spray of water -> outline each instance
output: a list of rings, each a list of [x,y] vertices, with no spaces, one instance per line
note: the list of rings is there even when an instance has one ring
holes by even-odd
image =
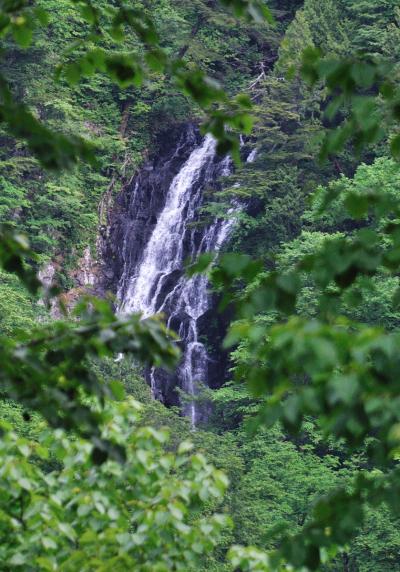
[[[183,350],[183,358],[177,374],[179,387],[194,398],[201,383],[207,384],[209,361],[207,350],[199,334],[199,319],[210,310],[212,301],[209,293],[207,277],[199,274],[189,278],[182,273],[184,261],[188,256],[193,259],[205,252],[218,252],[228,237],[235,222],[234,216],[216,220],[200,230],[192,225],[198,218],[198,213],[204,199],[204,191],[217,177],[230,175],[233,167],[229,158],[219,159],[216,154],[216,144],[212,136],[206,136],[200,144],[196,146],[173,179],[166,195],[164,204],[141,257],[133,270],[130,264],[125,265],[118,291],[119,313],[141,312],[146,317],[163,312],[167,317],[167,326],[178,324],[178,332]],[[195,399],[184,405],[184,413],[190,418],[193,428],[198,423],[201,413]],[[153,397],[158,398],[162,395],[157,372],[154,368],[149,375]],[[239,207],[234,204],[228,214],[233,214]],[[255,158],[255,153],[248,156],[249,163]]]

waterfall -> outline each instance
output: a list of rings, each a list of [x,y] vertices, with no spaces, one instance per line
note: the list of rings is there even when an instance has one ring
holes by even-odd
[[[254,163],[257,157],[258,151],[258,150],[255,146],[250,152],[246,160],[246,163]]]
[[[212,138],[207,136],[201,146],[194,150],[178,174],[173,180],[167,195],[165,206],[158,219],[144,253],[136,275],[132,277],[119,309],[125,312],[141,312],[145,318],[158,312],[158,302],[163,284],[168,276],[175,270],[181,270],[183,263],[183,237],[187,222],[193,220],[199,197],[191,195],[193,184],[199,177],[202,169],[215,154],[215,144]]]
[[[144,198],[141,194],[145,175],[134,182],[130,206],[131,220],[124,226],[123,249],[123,270],[119,282],[117,295],[120,313],[140,312],[146,317],[159,313],[165,313],[168,326],[178,332],[183,355],[174,383],[191,396],[195,396],[201,383],[208,384],[210,360],[200,323],[203,317],[211,310],[212,302],[207,279],[203,274],[188,278],[183,272],[184,261],[188,258],[194,259],[204,252],[218,252],[228,237],[235,221],[234,217],[215,220],[207,226],[198,227],[199,209],[203,203],[205,190],[215,184],[219,177],[229,175],[232,170],[231,159],[219,158],[216,153],[216,141],[210,136],[206,136],[203,140],[195,143],[190,139],[190,154],[180,163],[176,173],[165,192],[157,212],[147,216],[141,253],[137,253],[139,243],[132,234],[132,229],[139,236],[140,229],[138,223],[143,215]],[[162,386],[166,379],[164,373],[154,369],[148,375],[154,397],[162,400],[167,390]],[[184,406],[183,411],[190,418],[192,426],[196,426],[203,414],[195,399]],[[233,205],[228,213],[233,215],[238,206]]]

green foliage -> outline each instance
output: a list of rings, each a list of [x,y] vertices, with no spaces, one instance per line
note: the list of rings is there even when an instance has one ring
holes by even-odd
[[[0,334],[10,336],[18,330],[23,330],[30,331],[36,324],[36,322],[43,313],[38,306],[35,306],[35,301],[29,296],[24,288],[14,276],[0,271],[0,279],[1,283],[0,296]]]
[[[398,116],[397,109],[400,95],[395,80],[395,66],[387,60],[349,59],[325,59],[320,57],[320,51],[311,47],[304,52],[302,70],[303,77],[307,79],[311,85],[315,85],[318,81],[323,81],[327,87],[329,100],[325,113],[326,120],[332,122],[339,116],[339,126],[332,129],[325,139],[319,156],[323,159],[343,149],[349,139],[354,145],[357,154],[367,145],[378,144],[385,136],[385,127],[391,126],[397,122]],[[399,155],[399,137],[395,132],[390,142],[391,152],[396,159]],[[346,109],[346,118],[342,121],[339,113]],[[378,91],[379,97],[375,96]]]
[[[252,430],[264,424],[270,429],[278,419],[286,431],[300,441],[309,415],[317,419],[325,442],[334,438],[336,452],[345,444],[345,451],[333,456],[333,468],[342,456],[364,450],[364,464],[344,473],[346,482],[329,475],[329,453],[321,456],[314,488],[324,494],[299,527],[286,516],[279,527],[279,516],[272,519],[277,526],[275,543],[266,532],[275,498],[281,499],[278,511],[290,497],[290,488],[278,492],[275,482],[286,482],[275,466],[268,488],[258,485],[269,478],[268,467],[285,454],[270,455],[265,450],[258,464],[252,460],[258,453],[252,452],[250,468],[238,498],[247,498],[239,515],[243,526],[237,542],[258,545],[257,549],[235,547],[229,552],[234,565],[244,570],[286,570],[286,563],[297,569],[383,569],[397,565],[396,538],[390,537],[391,525],[383,527],[384,513],[391,523],[398,523],[397,490],[397,416],[398,280],[397,273],[398,165],[386,157],[358,168],[354,177],[343,177],[322,187],[300,223],[289,239],[277,236],[281,251],[274,247],[275,261],[265,247],[275,243],[274,215],[263,230],[243,217],[241,244],[246,248],[253,231],[259,252],[275,270],[266,273],[261,265],[246,257],[222,256],[219,268],[210,270],[216,289],[224,292],[223,305],[233,301],[226,291],[233,285],[241,293],[233,297],[239,319],[231,326],[225,345],[234,346],[235,374],[239,381],[246,380],[254,401],[241,390],[225,390],[216,401],[222,424],[241,425],[241,416],[250,414]],[[389,125],[392,154],[396,157],[398,83],[394,61],[355,59],[352,51],[364,32],[351,36],[350,31],[364,15],[378,32],[390,19],[394,6],[379,9],[382,21],[372,18],[352,3],[348,8],[358,16],[335,29],[336,36],[326,34],[329,16],[340,20],[338,2],[333,9],[308,1],[289,30],[276,69],[293,75],[292,88],[298,111],[304,100],[315,105],[316,135],[323,135],[322,121],[339,128],[325,139],[321,156],[341,152],[339,159],[323,168],[327,175],[331,166],[342,172],[343,158],[349,166],[348,140],[353,140],[359,153],[370,143],[375,152]],[[243,177],[245,191],[261,194],[264,186],[269,192],[263,204],[274,204],[276,166],[264,181],[262,175],[272,162],[286,116],[283,112],[275,124],[261,123],[270,141],[265,162],[260,156]],[[315,47],[304,51],[302,74],[310,79],[315,91],[308,96],[295,72],[304,39],[328,50],[342,59],[318,59]],[[316,167],[302,164],[302,186],[305,191]],[[267,110],[274,109],[283,98],[274,96]],[[371,521],[380,522],[379,534],[371,533]],[[263,150],[265,136],[262,132],[257,146]],[[296,142],[294,129],[287,136],[291,144]],[[291,511],[304,491],[289,503]],[[307,229],[296,240],[289,240],[301,232],[301,226]],[[305,458],[304,453],[294,466],[300,467]],[[289,162],[294,156],[292,149],[284,159]],[[269,504],[263,510],[264,490]],[[330,483],[339,487],[328,494]],[[299,113],[296,124],[305,125]],[[295,483],[301,483],[304,467]],[[300,213],[306,203],[298,201]],[[268,554],[258,549],[269,546]],[[258,533],[254,523],[260,522]]]
[[[69,50],[69,62],[60,64],[57,74],[58,78],[63,74],[68,82],[73,85],[79,82],[81,78],[89,77],[99,72],[107,74],[119,87],[141,86],[145,77],[163,73],[167,74],[183,94],[191,98],[210,117],[204,127],[218,139],[220,153],[232,152],[235,159],[239,161],[239,149],[238,136],[231,132],[231,127],[249,134],[251,128],[250,101],[244,94],[231,102],[217,82],[209,78],[201,68],[189,68],[184,60],[172,57],[160,44],[160,39],[152,19],[145,10],[124,5],[96,4],[83,0],[71,0],[71,4],[77,7],[85,32]],[[80,138],[56,134],[33,115],[25,104],[16,101],[4,75],[0,75],[0,93],[1,99],[0,116],[9,133],[26,142],[30,150],[47,169],[63,169],[81,158],[93,163],[95,155],[89,143]],[[1,33],[3,38],[11,34],[20,48],[27,48],[32,44],[34,28],[49,24],[49,11],[41,3],[36,7],[26,2],[11,2],[5,6],[1,13]],[[260,21],[267,17],[272,20],[271,13],[262,2],[251,0],[228,1],[224,0],[223,4],[232,8],[235,14]],[[134,51],[126,50],[125,43],[131,33],[136,40]],[[122,45],[122,49],[105,49],[114,45]],[[219,108],[215,110],[215,104],[219,104]]]
[[[28,241],[25,236],[15,233],[12,228],[5,226],[0,226],[0,266],[6,271],[10,273],[14,273],[31,294],[36,294],[42,286],[33,268],[28,263],[36,259],[36,255],[31,249]]]
[[[118,44],[107,34],[96,43],[85,42],[90,26],[76,5],[70,1],[36,0],[37,8],[48,13],[47,25],[36,24],[29,50],[18,47],[9,35],[3,38],[2,70],[9,83],[16,103],[23,102],[41,122],[54,132],[62,132],[69,136],[80,135],[87,140],[96,140],[96,166],[82,164],[61,174],[44,171],[32,158],[26,146],[12,137],[4,130],[0,132],[0,219],[9,222],[28,235],[36,252],[42,255],[41,260],[56,259],[60,274],[68,275],[87,244],[94,246],[98,229],[98,208],[103,196],[111,200],[124,181],[130,178],[138,164],[153,146],[156,135],[180,122],[191,120],[200,121],[204,116],[190,98],[179,92],[169,73],[148,69],[139,39],[123,25],[124,39]],[[196,70],[217,79],[233,97],[248,85],[265,55],[275,50],[280,36],[267,24],[259,23],[255,26],[235,19],[229,10],[198,0],[194,3],[150,2],[146,15],[150,14],[159,36],[159,42],[168,59],[180,57],[186,62],[186,68],[176,66],[177,80],[183,85],[188,72]],[[147,78],[140,88],[134,85],[119,89],[105,72],[95,73],[96,62],[105,70],[106,58],[116,51],[124,58],[136,54]],[[64,73],[72,73],[77,66],[84,76],[78,83],[68,83]],[[105,0],[96,3],[96,9],[104,13],[110,4]],[[222,110],[211,127],[221,130]],[[93,51],[94,62],[86,64],[87,51]],[[54,71],[58,66],[61,74],[58,81],[54,81]],[[104,15],[103,25],[110,24],[111,15]],[[105,224],[103,208],[100,224]],[[157,64],[157,59],[150,57],[153,66]],[[232,116],[229,120],[231,124],[238,121]],[[208,88],[216,89],[215,83]]]
[[[164,327],[157,320],[141,321],[139,316],[124,319],[115,317],[108,304],[92,299],[87,319],[74,328],[70,324],[61,322],[38,328],[30,332],[30,341],[21,341],[18,337],[12,341],[3,339],[1,352],[2,366],[1,378],[3,394],[23,404],[27,407],[41,412],[51,425],[76,430],[86,436],[92,436],[99,447],[95,450],[100,460],[106,458],[109,453],[120,456],[123,452],[99,440],[99,432],[98,425],[101,419],[101,413],[92,412],[86,403],[88,395],[96,398],[99,404],[107,397],[121,399],[124,395],[123,389],[118,382],[111,382],[104,385],[99,382],[86,362],[86,357],[113,355],[120,352],[129,353],[144,361],[166,366],[174,364],[179,354],[175,347],[166,340]]]
[[[171,368],[179,358],[179,351],[169,340],[165,326],[156,318],[142,321],[139,315],[128,317],[116,317],[108,302],[93,299],[82,302],[76,309],[76,315],[80,317],[79,325],[61,321],[39,326],[29,331],[22,331],[12,338],[2,336],[0,353],[2,367],[0,377],[2,395],[18,402],[26,407],[41,413],[52,426],[75,430],[87,437],[92,438],[96,446],[94,453],[98,462],[104,461],[110,455],[122,459],[125,451],[119,446],[100,439],[101,410],[106,397],[120,399],[125,395],[119,382],[100,383],[86,358],[112,356],[119,353],[128,353],[143,362]],[[42,285],[26,259],[34,257],[25,238],[5,228],[1,235],[0,265],[9,272],[14,272],[33,295],[41,290]],[[86,400],[91,397],[95,399],[99,407],[97,412],[90,408]],[[51,288],[47,295],[53,295]]]
[[[233,548],[229,554],[253,555],[245,566],[255,566],[259,559],[265,566],[262,570],[276,569],[262,549],[279,547],[286,536],[301,531],[310,520],[315,503],[323,496],[341,486],[351,487],[352,479],[361,468],[365,470],[368,464],[364,446],[351,454],[343,444],[323,436],[316,423],[309,419],[305,420],[302,432],[294,439],[278,427],[263,429],[249,433],[248,427],[260,406],[263,397],[256,399],[243,384],[235,384],[217,391],[212,398],[218,409],[212,423],[222,431],[232,431],[237,442],[238,452],[244,463],[244,469],[240,480],[234,485],[230,502],[230,509],[235,525],[233,542],[237,545],[251,545],[252,549]],[[351,570],[379,570],[392,565],[396,570],[398,559],[398,538],[397,531],[399,519],[392,516],[390,510],[381,504],[373,508],[365,506],[365,521],[353,541],[348,543],[335,559],[324,564],[323,570],[340,572],[347,567]],[[244,359],[243,352],[238,357],[239,362]]]
[[[123,465],[110,460],[100,466],[93,464],[94,445],[81,439],[72,439],[62,431],[50,432],[44,426],[36,441],[17,436],[6,422],[2,421],[0,484],[0,569],[30,570],[125,570],[129,568],[142,571],[197,570],[204,553],[212,551],[223,528],[229,524],[227,517],[219,514],[201,514],[205,503],[217,504],[227,485],[226,477],[207,463],[201,454],[190,453],[192,446],[187,442],[181,444],[176,454],[166,452],[164,448],[168,440],[167,432],[137,426],[138,404],[133,399],[121,404],[107,407],[102,439],[116,441],[126,449],[127,460]],[[59,465],[48,473],[43,470],[40,463],[48,461],[50,455]]]
[[[236,374],[239,379],[245,379],[252,393],[264,402],[252,424],[254,428],[260,425],[273,426],[278,419],[288,433],[298,436],[308,415],[317,418],[324,438],[344,443],[351,452],[367,443],[366,454],[369,465],[380,469],[356,471],[349,484],[341,487],[317,501],[312,514],[299,532],[283,535],[278,547],[266,556],[254,554],[255,559],[261,558],[265,570],[277,570],[286,561],[297,568],[316,569],[327,562],[359,532],[367,519],[367,506],[375,508],[384,502],[398,519],[398,505],[393,501],[398,491],[398,444],[397,440],[398,414],[398,331],[390,332],[349,319],[355,307],[365,304],[358,316],[375,324],[379,320],[396,329],[398,240],[397,235],[398,203],[397,165],[392,160],[382,159],[370,166],[362,166],[353,181],[345,178],[318,193],[313,212],[304,218],[318,222],[318,213],[323,213],[322,227],[336,229],[335,218],[346,232],[330,234],[315,233],[304,234],[285,248],[274,272],[260,273],[261,266],[247,257],[223,256],[217,269],[211,271],[215,285],[225,290],[224,300],[229,301],[226,288],[240,280],[250,284],[236,302],[239,319],[231,328],[226,341],[227,346],[241,343]],[[269,310],[275,313],[275,320],[262,320],[254,317]],[[375,319],[368,311],[377,300],[381,306]],[[246,552],[233,551],[233,558],[247,558]],[[325,214],[329,205],[335,206],[333,210]],[[291,315],[297,309],[303,316]]]
[[[310,212],[304,214],[304,219],[321,230],[330,231],[334,228],[346,231],[354,229],[358,225],[367,223],[374,226],[382,227],[374,213],[375,205],[375,197],[382,205],[376,204],[379,214],[385,215],[385,208],[391,204],[396,204],[399,198],[400,186],[400,168],[398,163],[386,157],[378,158],[372,165],[361,164],[358,168],[352,179],[344,176],[337,180],[331,181],[327,187],[320,187],[313,198]],[[386,216],[382,222],[387,222]],[[355,220],[364,222],[355,222]]]
[[[0,313],[9,297],[11,313],[2,320],[2,392],[7,398],[0,410],[17,427],[18,435],[4,422],[1,442],[0,499],[1,568],[55,569],[226,570],[223,551],[231,545],[228,567],[243,570],[317,569],[381,571],[398,567],[399,426],[398,291],[399,234],[398,165],[386,156],[374,161],[376,153],[385,154],[386,139],[396,160],[398,156],[398,16],[394,2],[306,0],[289,27],[273,71],[266,70],[267,53],[278,50],[276,33],[266,41],[266,24],[232,26],[234,21],[210,2],[148,2],[145,9],[119,4],[43,0],[35,6],[12,2],[3,3],[2,35],[8,58],[5,73],[13,88],[2,82],[1,118],[9,130],[0,134],[2,147],[12,150],[1,154],[3,192],[0,215],[13,226],[2,233],[0,260],[5,270],[17,274],[33,296],[43,295],[35,268],[55,252],[73,251],[93,238],[96,205],[104,191],[113,192],[117,164],[135,162],[150,139],[145,131],[162,117],[162,127],[195,113],[192,101],[210,116],[205,127],[220,140],[220,150],[238,152],[236,131],[251,132],[250,98],[258,111],[252,144],[258,148],[257,160],[236,173],[209,212],[223,212],[225,198],[233,194],[249,199],[249,213],[241,213],[234,243],[242,252],[258,255],[259,261],[238,253],[223,256],[211,273],[224,305],[234,306],[238,314],[225,342],[231,348],[235,377],[251,389],[229,385],[212,397],[216,410],[211,431],[193,434],[195,444],[231,475],[232,487],[223,507],[231,511],[237,526],[216,540],[227,519],[212,515],[226,486],[226,478],[206,464],[201,454],[190,456],[177,442],[191,431],[187,422],[153,401],[129,355],[142,362],[173,367],[179,355],[175,345],[159,321],[116,318],[107,304],[92,300],[81,308],[78,323],[33,324],[37,311],[13,275],[4,274]],[[96,155],[101,171],[97,176],[89,166],[61,178],[44,174],[9,133],[25,140],[47,167],[60,167],[91,151],[74,133],[96,134],[100,145]],[[124,400],[123,378],[127,390],[145,401],[144,417],[158,428],[167,423],[173,428],[173,439],[166,445],[163,431],[138,428],[133,401],[110,404],[111,399]],[[269,15],[262,2],[221,2],[249,20]],[[262,60],[262,74],[250,84],[250,97],[230,97],[208,75],[225,80],[230,94],[248,83]],[[317,168],[313,158],[327,126],[334,129],[323,142],[322,156],[336,155],[334,161]],[[57,87],[41,78],[44,66],[59,68]],[[54,428],[40,435],[40,421],[20,406],[40,412]],[[285,2],[276,7],[277,18],[284,20],[298,2]],[[38,257],[16,231],[30,231]],[[191,272],[209,270],[213,258],[206,257]],[[309,193],[319,186],[318,195],[303,217]],[[367,162],[358,169],[350,141]],[[63,17],[48,21],[42,7]],[[118,364],[111,361],[120,351],[128,356]],[[298,69],[314,88],[308,92]],[[62,124],[66,136],[53,135]]]
[[[314,41],[309,23],[303,11],[299,11],[289,26],[279,48],[278,58],[273,69],[257,82],[252,89],[257,116],[254,131],[257,154],[254,163],[246,164],[232,179],[233,184],[226,192],[245,200],[251,199],[249,213],[241,216],[233,241],[234,249],[265,259],[269,266],[280,245],[296,236],[302,230],[301,216],[306,206],[307,196],[318,182],[328,181],[335,169],[335,165],[325,165],[316,172],[314,160],[323,132],[321,105],[323,101],[323,93],[319,85],[311,93],[305,86],[298,73],[290,82],[287,77],[299,63],[302,51]]]
[[[337,486],[341,476],[338,470],[339,459],[328,455],[322,458],[317,456],[310,445],[303,444],[298,447],[293,443],[285,439],[282,433],[274,431],[260,431],[250,442],[244,432],[242,436],[241,451],[248,464],[246,473],[240,483],[240,488],[236,491],[237,501],[233,507],[232,515],[238,529],[238,536],[241,542],[249,545],[254,544],[260,547],[272,548],[276,542],[276,538],[280,536],[287,530],[291,533],[299,531],[309,515],[310,510],[318,496]]]

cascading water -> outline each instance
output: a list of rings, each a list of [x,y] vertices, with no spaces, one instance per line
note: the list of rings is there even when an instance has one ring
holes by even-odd
[[[174,154],[161,165],[143,172],[133,183],[128,204],[123,204],[129,215],[120,226],[119,238],[123,243],[121,255],[123,270],[120,275],[117,295],[120,313],[140,312],[146,317],[159,313],[165,313],[168,327],[178,332],[183,356],[174,381],[168,380],[165,373],[158,370],[151,370],[148,375],[154,397],[166,402],[167,386],[176,385],[191,396],[195,396],[201,383],[207,384],[209,380],[210,358],[204,338],[204,320],[212,308],[212,298],[208,290],[208,280],[203,274],[188,278],[183,271],[184,262],[188,258],[196,259],[202,253],[219,251],[229,235],[235,220],[234,213],[239,206],[233,205],[226,218],[215,220],[207,226],[196,225],[199,219],[199,210],[204,200],[204,191],[209,187],[213,187],[218,179],[231,173],[232,168],[230,159],[217,157],[215,140],[209,135],[200,142],[196,131],[191,128],[181,139]],[[194,399],[182,407],[194,427],[205,413]],[[169,174],[168,184],[161,192],[157,187],[158,183],[162,186]],[[144,194],[143,189],[151,188],[151,196]]]
[[[167,195],[164,208],[159,216],[149,241],[146,247],[135,276],[131,277],[129,285],[121,301],[120,310],[126,312],[142,312],[143,316],[147,317],[156,313],[160,308],[160,294],[165,281],[171,273],[182,268],[184,252],[183,240],[187,223],[194,220],[195,211],[200,201],[200,189],[197,190],[197,196],[192,196],[193,183],[198,180],[203,169],[207,167],[215,152],[215,144],[212,138],[208,136],[201,145],[193,151],[180,171],[173,180]]]

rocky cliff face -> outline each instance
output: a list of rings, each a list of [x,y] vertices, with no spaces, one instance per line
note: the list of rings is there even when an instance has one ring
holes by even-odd
[[[132,180],[117,197],[108,216],[107,228],[103,228],[100,247],[103,263],[103,287],[116,293],[122,275],[128,263],[133,273],[156,223],[158,216],[165,202],[166,195],[173,179],[194,148],[200,141],[199,131],[192,124],[183,129],[178,128],[171,132],[162,134],[158,142],[158,147],[151,152],[151,157],[142,167]]]
[[[200,275],[189,279],[184,274],[184,261],[207,251],[219,251],[231,233],[234,217],[209,221],[205,224],[200,224],[199,210],[204,203],[206,190],[219,188],[222,178],[231,172],[231,159],[217,156],[215,143],[211,137],[202,138],[194,125],[186,125],[171,133],[164,134],[152,159],[145,164],[117,198],[109,218],[109,225],[102,241],[104,287],[116,293],[119,312],[141,312],[146,316],[162,312],[166,317],[168,326],[178,333],[183,354],[182,362],[176,374],[172,376],[160,371],[150,371],[146,373],[154,396],[168,405],[180,404],[178,387],[194,397],[202,382],[211,387],[222,385],[224,372],[224,357],[217,348],[224,328],[223,319],[214,312],[215,301],[209,290],[206,278]],[[206,413],[194,400],[184,406],[185,412],[195,425]]]
[[[103,282],[102,266],[97,259],[93,257],[91,249],[88,245],[84,250],[81,257],[77,259],[75,267],[68,275],[74,286],[53,299],[50,306],[50,314],[54,319],[61,319],[64,315],[63,307],[68,312],[72,310],[83,295],[91,295],[101,297],[105,294]],[[57,283],[56,277],[63,265],[63,259],[60,257],[50,261],[39,270],[38,276],[46,290]],[[39,304],[43,305],[43,300],[39,300]]]

